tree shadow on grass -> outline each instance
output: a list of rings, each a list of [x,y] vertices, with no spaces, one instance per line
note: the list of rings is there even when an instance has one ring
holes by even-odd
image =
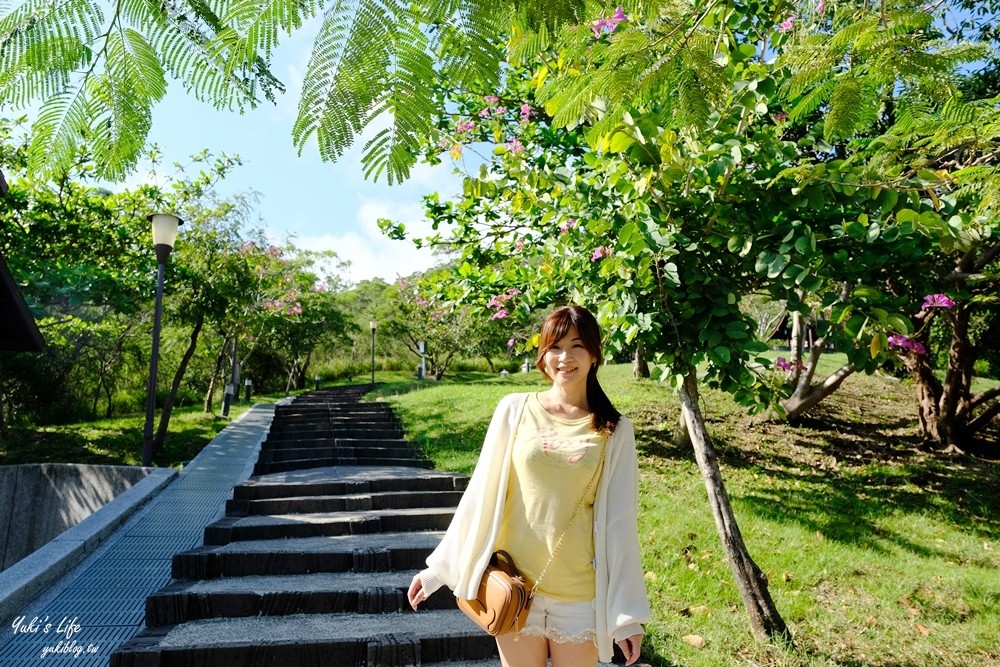
[[[708,427],[733,501],[768,519],[782,523],[795,522],[829,540],[859,545],[884,554],[897,547],[928,558],[936,558],[991,568],[989,559],[971,559],[941,543],[922,543],[883,526],[880,518],[893,513],[934,516],[984,540],[1000,540],[1000,528],[994,518],[1000,514],[1000,496],[992,491],[1000,486],[1000,464],[970,457],[946,458],[922,451],[910,419],[885,415],[883,421],[872,424],[859,424],[831,413],[801,421],[799,426],[751,419],[707,416]],[[655,468],[672,462],[696,465],[691,446],[674,444],[671,420],[650,415],[636,415],[637,447],[646,464]],[[772,483],[735,493],[732,488],[748,488],[747,476],[739,473],[761,474]]]
[[[782,523],[794,521],[810,531],[821,533],[824,539],[859,545],[885,554],[893,545],[926,558],[938,558],[970,565],[993,567],[989,559],[972,559],[948,548],[946,544],[922,544],[881,526],[879,519],[890,514],[936,515],[946,522],[985,539],[996,540],[1000,534],[994,518],[1000,511],[1000,498],[990,490],[1000,485],[1000,466],[973,460],[953,462],[926,457],[880,462],[873,454],[857,466],[833,464],[825,469],[804,468],[800,461],[773,452],[756,460],[727,456],[724,465],[735,469],[762,470],[778,483],[761,490],[754,490],[734,498],[734,502],[745,504],[761,516]],[[808,447],[810,442],[794,441],[797,447]]]

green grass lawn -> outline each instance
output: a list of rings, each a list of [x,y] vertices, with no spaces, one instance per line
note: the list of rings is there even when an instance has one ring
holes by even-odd
[[[648,625],[644,659],[657,666],[914,667],[1000,666],[1000,497],[1000,464],[971,458],[944,458],[920,449],[911,386],[892,378],[855,376],[798,428],[748,415],[725,395],[706,390],[703,404],[731,499],[750,552],[767,576],[776,605],[796,636],[794,649],[761,644],[751,638],[747,619],[712,521],[700,475],[690,450],[674,444],[671,437],[680,412],[675,396],[655,382],[632,380],[628,365],[603,368],[602,381],[616,405],[636,422],[641,471],[640,528],[653,621]],[[510,391],[538,390],[545,386],[537,372],[454,383],[394,384],[381,387],[381,398],[394,404],[412,438],[441,469],[470,472],[496,400]],[[688,642],[693,635],[705,641],[700,649]],[[829,371],[838,365],[835,357],[827,361]]]
[[[120,465],[140,465],[142,460],[143,434],[146,415],[139,414],[87,422],[32,428],[13,428],[0,432],[0,465],[31,463],[66,463]],[[200,405],[173,409],[163,450],[155,456],[154,465],[179,468],[196,456],[215,435],[248,409],[249,404],[232,405],[228,417],[204,413]],[[254,402],[276,402],[281,396],[254,397]],[[158,424],[159,414],[157,410],[154,423],[154,430]]]

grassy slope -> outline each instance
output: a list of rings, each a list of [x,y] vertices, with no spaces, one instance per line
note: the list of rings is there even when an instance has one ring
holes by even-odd
[[[641,470],[641,538],[654,619],[649,625],[645,659],[656,665],[713,666],[747,665],[883,667],[1000,666],[1000,529],[998,525],[1000,465],[972,459],[942,459],[919,451],[911,390],[903,383],[884,377],[853,377],[810,421],[796,428],[747,416],[724,395],[706,391],[704,406],[735,512],[752,555],[767,574],[776,605],[795,633],[795,650],[757,644],[749,635],[746,617],[712,522],[700,476],[689,449],[672,444],[671,433],[680,412],[675,398],[657,383],[632,381],[628,366],[604,368],[601,379],[619,408],[636,421]],[[470,472],[495,402],[507,392],[544,387],[537,373],[458,384],[429,385],[408,393],[383,392],[404,419],[409,434],[441,468]],[[692,634],[705,639],[699,650],[682,639]]]

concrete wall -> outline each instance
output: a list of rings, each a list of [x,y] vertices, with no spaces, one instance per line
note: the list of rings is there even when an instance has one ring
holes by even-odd
[[[0,467],[0,571],[5,570],[89,516],[151,473],[151,468],[120,466],[64,464],[25,464]]]

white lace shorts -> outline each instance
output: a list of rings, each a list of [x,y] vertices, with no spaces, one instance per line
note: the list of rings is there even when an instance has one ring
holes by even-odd
[[[530,636],[542,636],[559,643],[575,643],[588,640],[595,641],[596,615],[594,601],[562,601],[540,594],[536,594],[531,605],[525,624],[520,634]]]

